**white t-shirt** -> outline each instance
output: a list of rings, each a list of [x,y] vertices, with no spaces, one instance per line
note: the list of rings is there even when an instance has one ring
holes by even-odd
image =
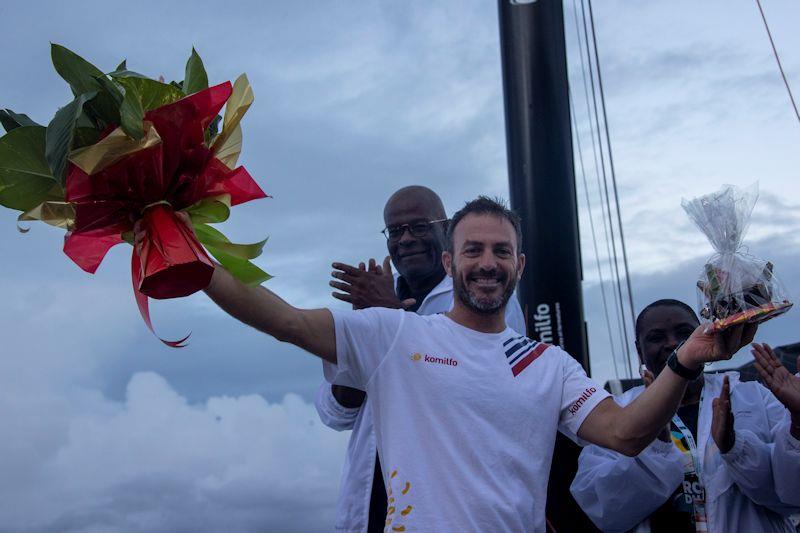
[[[337,366],[326,366],[326,377],[330,382],[366,390],[372,406],[379,453],[389,501],[387,513],[388,531],[544,531],[547,482],[557,429],[576,441],[578,428],[590,411],[609,394],[587,377],[579,364],[559,348],[529,340],[509,328],[498,334],[481,333],[462,326],[443,315],[421,316],[399,310],[374,308],[357,311],[332,310],[336,334]]]

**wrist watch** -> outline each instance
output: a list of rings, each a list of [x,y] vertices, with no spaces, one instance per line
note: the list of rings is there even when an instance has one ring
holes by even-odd
[[[680,363],[677,356],[678,351],[686,341],[683,341],[675,348],[667,360],[667,366],[674,372],[681,377],[687,380],[692,381],[698,378],[703,372],[703,365],[694,370],[690,369]]]

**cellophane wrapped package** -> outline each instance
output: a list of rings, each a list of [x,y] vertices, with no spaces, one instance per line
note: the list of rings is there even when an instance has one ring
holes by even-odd
[[[745,323],[759,323],[775,317],[789,310],[793,304],[789,301],[786,289],[776,276],[774,266],[770,261],[760,259],[747,253],[742,244],[758,194],[757,183],[743,190],[727,184],[719,191],[690,200],[682,200],[682,206],[691,219],[709,240],[716,253],[707,260],[697,282],[698,292],[699,314],[708,324],[706,332],[721,331],[735,325]]]

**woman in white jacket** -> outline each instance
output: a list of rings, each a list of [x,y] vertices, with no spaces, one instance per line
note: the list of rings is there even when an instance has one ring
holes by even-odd
[[[739,382],[737,373],[731,372],[724,375],[704,374],[688,386],[683,402],[670,426],[637,457],[628,457],[594,445],[586,447],[580,455],[578,471],[571,487],[572,495],[596,525],[604,531],[709,531],[713,532],[754,531],[795,532],[786,516],[798,510],[776,493],[772,466],[776,451],[790,439],[786,410],[767,389],[755,382]],[[660,300],[651,304],[640,313],[636,325],[636,348],[652,376],[659,375],[670,355],[700,323],[690,306],[675,300]],[[638,387],[615,399],[622,405],[629,403],[643,391],[645,387]],[[783,489],[800,493],[800,479],[794,479]]]

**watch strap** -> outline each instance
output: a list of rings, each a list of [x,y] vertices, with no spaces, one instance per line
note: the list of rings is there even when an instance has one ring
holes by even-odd
[[[702,366],[694,370],[691,369],[681,364],[677,356],[678,351],[684,344],[682,341],[672,352],[667,361],[667,365],[670,369],[681,377],[687,380],[692,381],[698,378],[702,374],[703,370]]]

